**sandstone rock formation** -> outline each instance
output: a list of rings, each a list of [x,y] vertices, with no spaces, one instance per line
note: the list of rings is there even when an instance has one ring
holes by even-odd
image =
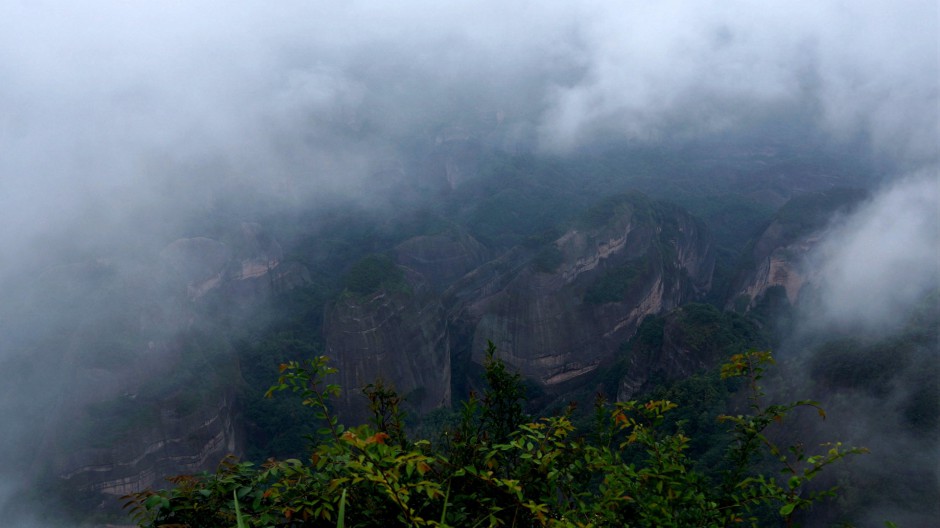
[[[422,275],[435,290],[442,290],[467,273],[487,261],[490,253],[486,248],[470,235],[462,233],[456,234],[443,234],[416,236],[395,246],[396,259],[399,264]]]
[[[730,355],[754,348],[767,346],[754,323],[733,312],[722,312],[709,305],[692,303],[676,308],[660,316],[651,317],[644,321],[636,336],[620,351],[619,377],[617,391],[617,401],[626,401],[661,384],[675,382],[716,367]]]
[[[231,318],[247,315],[253,305],[274,291],[296,287],[310,281],[306,267],[296,263],[284,264],[281,246],[256,224],[241,224],[225,242],[204,237],[182,239],[169,243],[154,260],[99,260],[55,267],[40,275],[41,289],[50,298],[33,300],[37,304],[24,312],[22,324],[34,327],[23,335],[36,359],[55,358],[45,377],[57,381],[46,388],[50,402],[42,409],[46,424],[37,445],[47,455],[40,466],[33,467],[28,478],[51,482],[100,504],[101,509],[116,510],[120,505],[112,498],[151,487],[162,487],[166,476],[212,470],[226,454],[242,454],[244,441],[235,394],[240,372],[228,337],[208,324],[200,306],[209,301],[228,306]]]
[[[414,272],[406,275],[408,287],[404,289],[381,288],[364,295],[346,293],[328,309],[324,322],[324,335],[327,356],[333,360],[332,366],[338,368],[337,381],[344,391],[338,402],[341,420],[351,423],[361,423],[366,417],[366,401],[361,394],[363,387],[378,380],[393,388],[406,399],[411,408],[424,412],[451,404],[451,373],[449,339],[443,308],[438,297],[431,292],[426,281]]]
[[[753,308],[771,288],[781,288],[791,306],[797,304],[804,286],[813,280],[805,259],[821,239],[828,225],[864,199],[866,195],[862,190],[837,189],[824,192],[809,193],[796,197],[783,206],[772,221],[746,251],[746,260],[750,264],[740,269],[732,284],[727,307],[743,311]]]
[[[640,321],[647,315],[659,313],[696,298],[709,288],[714,261],[710,239],[701,223],[677,208],[649,201],[639,194],[619,198],[594,212],[594,221],[574,226],[547,247],[536,253],[518,248],[478,268],[453,285],[446,294],[453,324],[469,329],[472,360],[480,364],[488,339],[496,344],[502,357],[526,376],[549,388],[580,377],[611,361],[618,346],[632,335]]]

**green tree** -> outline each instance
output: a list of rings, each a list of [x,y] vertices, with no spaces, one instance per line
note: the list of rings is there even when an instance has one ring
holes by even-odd
[[[406,438],[398,395],[378,385],[366,390],[373,416],[372,424],[346,429],[331,413],[329,401],[340,389],[325,379],[334,372],[324,357],[281,365],[281,376],[267,395],[289,390],[300,395],[302,404],[313,409],[321,426],[312,441],[309,459],[270,460],[259,466],[226,458],[215,473],[171,478],[174,488],[128,495],[126,505],[138,526],[145,528],[170,527],[229,528],[237,522],[246,527],[514,526],[521,527],[683,526],[718,527],[737,525],[763,526],[775,519],[790,527],[799,511],[836,492],[832,489],[811,492],[806,485],[833,463],[864,450],[833,444],[812,455],[799,444],[783,447],[775,443],[766,430],[796,408],[810,407],[825,415],[814,401],[800,401],[784,405],[765,405],[759,382],[771,358],[768,352],[737,354],[722,369],[722,376],[744,378],[748,392],[749,413],[721,417],[736,439],[728,450],[729,464],[717,485],[690,454],[690,438],[680,430],[663,427],[667,416],[677,405],[665,400],[620,402],[610,405],[598,401],[594,434],[579,430],[572,424],[571,409],[561,415],[531,419],[524,414],[522,381],[498,357],[494,345],[488,345],[485,366],[488,386],[482,399],[472,396],[463,404],[457,424],[445,432],[446,441],[435,447],[429,440]]]

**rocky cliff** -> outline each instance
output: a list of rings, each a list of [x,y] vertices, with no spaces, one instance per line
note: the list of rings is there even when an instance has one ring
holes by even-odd
[[[527,376],[548,388],[586,375],[612,359],[618,346],[633,334],[641,320],[649,314],[655,314],[697,298],[709,288],[714,260],[709,236],[700,222],[677,208],[652,201],[635,193],[607,201],[596,208],[547,246],[533,249],[517,248],[473,271],[452,286],[445,294],[452,324],[467,332],[472,360],[480,364],[487,340],[495,342],[503,358]]]
[[[627,401],[658,385],[674,382],[714,368],[732,354],[742,352],[748,349],[766,347],[767,343],[755,324],[742,316],[731,312],[722,312],[709,305],[692,303],[674,309],[659,316],[652,316],[644,320],[633,339],[618,353],[619,360],[615,369],[618,377],[617,396],[618,401]]]
[[[338,293],[324,307],[320,332],[323,348],[339,370],[337,382],[345,389],[338,403],[343,421],[358,422],[365,418],[366,400],[360,396],[361,387],[380,379],[395,388],[419,414],[451,403],[453,371],[465,377],[467,363],[481,363],[487,340],[495,341],[503,358],[527,377],[551,390],[580,381],[602,366],[614,364],[620,346],[632,336],[643,319],[700,298],[710,287],[714,261],[710,236],[700,221],[679,209],[633,193],[606,201],[549,238],[496,252],[463,231],[419,235],[398,243],[385,254],[369,256],[348,268]],[[307,268],[298,263],[286,263],[282,246],[256,224],[238,224],[224,236],[179,239],[165,246],[154,259],[131,262],[103,260],[50,271],[44,291],[68,293],[68,300],[54,299],[61,321],[39,305],[34,312],[46,316],[51,338],[31,345],[60,360],[63,374],[41,443],[44,451],[60,453],[33,471],[49,476],[66,488],[92,494],[102,504],[110,497],[156,485],[167,475],[211,469],[224,454],[243,450],[239,410],[233,391],[241,377],[227,330],[250,316],[252,307],[268,295],[311,282]]]
[[[175,350],[148,349],[138,361],[106,368],[77,367],[73,372],[68,399],[64,400],[54,432],[47,444],[55,455],[52,462],[58,482],[67,488],[98,495],[101,508],[115,510],[117,505],[112,499],[151,487],[162,487],[167,476],[213,469],[225,455],[241,453],[243,448],[238,426],[233,377],[237,372],[231,364],[217,368],[205,366],[197,370],[183,354],[196,355],[200,362],[225,361],[225,357],[206,357],[193,348],[199,345],[182,341],[174,345]]]
[[[796,304],[805,285],[811,281],[811,272],[805,262],[806,257],[821,239],[828,225],[849,211],[867,196],[865,192],[848,189],[838,189],[824,192],[809,193],[793,198],[783,206],[770,223],[748,247],[745,251],[745,262],[733,280],[727,307],[743,311],[751,309],[773,288],[782,291],[791,305]]]
[[[32,440],[41,452],[50,454],[29,469],[29,477],[62,490],[67,497],[74,493],[111,511],[120,508],[115,497],[163,484],[166,476],[213,469],[225,455],[243,453],[243,438],[235,395],[241,375],[229,338],[209,305],[226,305],[229,318],[249,315],[252,306],[274,291],[291,288],[309,281],[307,270],[299,264],[285,265],[279,244],[255,224],[241,224],[222,241],[203,237],[181,239],[168,244],[154,259],[138,258],[105,259],[53,267],[41,274],[31,289],[45,293],[20,309],[23,353],[50,366],[44,370],[16,368],[22,379],[15,382],[43,385],[49,400],[41,410],[46,422],[40,437]]]
[[[467,273],[489,260],[492,253],[473,237],[465,233],[446,233],[440,234],[415,236],[395,246],[396,260],[398,264],[418,273],[436,290],[442,290]]]
[[[249,304],[274,291],[290,289],[310,282],[309,273],[305,267],[296,263],[284,263],[282,249],[278,241],[268,235],[259,224],[243,223],[228,238],[228,243],[203,237],[179,239],[166,246],[160,254],[164,270],[170,281],[185,285],[186,294],[191,301],[197,301],[211,292],[218,292],[229,300]]]
[[[438,296],[434,295],[427,282],[420,274],[405,271],[394,285],[384,281],[367,292],[346,291],[326,312],[323,332],[327,357],[332,359],[332,366],[338,368],[337,381],[344,391],[338,401],[340,418],[347,423],[360,423],[367,418],[366,400],[362,395],[363,387],[380,379],[407,399],[407,405],[421,413],[450,404],[451,379],[449,337],[443,309]]]
[[[416,236],[397,245],[389,256],[368,257],[353,267],[346,279],[347,290],[325,313],[323,330],[326,352],[339,370],[338,382],[344,389],[341,408],[347,415],[363,416],[364,401],[359,394],[361,387],[381,377],[410,399],[419,411],[450,404],[451,356],[459,376],[467,374],[467,362],[481,364],[488,340],[495,342],[502,358],[528,378],[548,388],[583,379],[602,365],[612,363],[621,344],[631,337],[645,316],[657,314],[701,297],[709,289],[715,260],[710,237],[702,223],[677,207],[653,201],[637,193],[606,200],[549,242],[516,246],[492,258],[493,252],[465,233]]]
[[[772,288],[777,287],[781,288],[790,304],[795,305],[802,289],[808,278],[808,271],[804,269],[803,260],[820,238],[818,233],[811,233],[791,240],[784,236],[785,228],[779,221],[774,221],[762,234],[756,243],[750,256],[753,267],[739,273],[732,288],[733,300],[728,307],[746,310],[753,308],[760,299]]]

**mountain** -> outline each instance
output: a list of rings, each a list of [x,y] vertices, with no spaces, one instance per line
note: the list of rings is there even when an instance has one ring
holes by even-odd
[[[132,491],[163,485],[164,476],[212,468],[227,454],[243,455],[246,446],[237,391],[241,374],[230,335],[220,314],[232,321],[245,321],[259,302],[273,294],[303,285],[311,279],[303,265],[283,263],[281,247],[259,225],[243,223],[230,229],[224,241],[203,237],[178,239],[152,254],[63,265],[46,270],[25,287],[44,294],[24,297],[25,303],[4,319],[20,327],[19,339],[7,345],[23,351],[22,361],[34,364],[31,368],[9,363],[5,372],[20,372],[20,377],[3,376],[4,384],[13,396],[19,391],[42,389],[47,398],[30,411],[43,418],[31,448],[36,454],[32,467],[22,468],[15,462],[11,467],[20,469],[34,492],[60,495],[65,503],[81,510],[91,505],[116,511],[118,497]],[[11,414],[22,410],[3,409]]]
[[[794,306],[799,299],[804,286],[812,281],[814,269],[807,267],[807,258],[826,232],[829,224],[848,214],[869,195],[863,190],[835,188],[830,190],[801,194],[787,201],[774,216],[765,229],[746,248],[738,270],[732,282],[727,308],[733,308],[743,311],[753,309],[768,294],[782,293],[788,303]]]
[[[710,305],[694,303],[689,303],[662,314],[649,316],[643,321],[635,335],[621,347],[617,363],[613,369],[617,383],[616,397],[618,401],[629,401],[658,387],[675,383],[716,368],[732,354],[767,348],[768,343],[766,337],[754,321],[732,312],[723,312]]]
[[[426,281],[417,273],[405,273],[388,259],[374,257],[359,263],[358,267],[376,268],[367,271],[392,274],[391,280],[383,280],[373,286],[359,277],[348,278],[347,282],[359,288],[348,290],[327,308],[323,328],[326,354],[338,370],[336,381],[344,390],[337,402],[341,418],[348,423],[363,422],[368,414],[361,391],[365,385],[381,380],[397,390],[419,413],[451,405],[451,359],[448,329],[439,297],[435,295]],[[354,269],[353,273],[365,274],[367,272]]]
[[[512,247],[500,253],[487,248],[467,234],[420,235],[396,245],[390,255],[366,256],[346,274],[344,292],[327,309],[323,324],[325,351],[339,369],[338,380],[345,390],[339,406],[342,418],[362,417],[364,412],[360,388],[380,377],[406,396],[419,412],[451,404],[451,360],[462,362],[459,372],[475,372],[482,364],[486,343],[493,340],[505,360],[529,379],[547,389],[580,381],[604,364],[611,363],[620,345],[633,334],[642,319],[702,297],[709,289],[714,261],[709,233],[700,221],[678,208],[637,193],[610,198],[591,209],[553,240]],[[471,381],[458,376],[453,385],[461,388]]]
[[[405,396],[405,407],[414,418],[458,403],[477,387],[487,341],[495,342],[502,360],[525,377],[538,407],[599,388],[623,400],[712,368],[733,350],[766,344],[761,335],[762,299],[778,287],[798,293],[808,275],[799,266],[834,214],[849,210],[864,194],[829,189],[795,197],[775,214],[772,206],[788,194],[772,179],[762,180],[774,158],[758,150],[735,154],[754,178],[738,172],[721,181],[710,163],[699,164],[687,153],[601,151],[572,160],[488,151],[483,140],[454,130],[415,160],[389,164],[368,206],[347,201],[309,211],[237,202],[219,204],[180,234],[152,247],[140,244],[120,254],[53,266],[23,284],[32,293],[19,306],[8,306],[0,321],[21,331],[5,334],[8,372],[29,372],[20,379],[4,379],[9,395],[39,386],[43,395],[22,408],[45,417],[40,439],[23,450],[29,463],[8,466],[29,476],[28,487],[53,493],[74,513],[117,508],[116,495],[162,485],[164,476],[212,469],[225,453],[249,458],[298,456],[316,422],[288,401],[263,399],[264,390],[277,379],[277,364],[323,354],[329,357],[343,392],[333,408],[343,422],[354,424],[367,417],[362,387],[379,380]],[[698,302],[744,308],[735,316]],[[757,224],[764,224],[749,245],[744,237]],[[699,201],[707,175],[711,193]]]
[[[702,223],[678,208],[651,200],[639,193],[611,198],[590,210],[552,242],[532,248],[517,247],[467,274],[445,292],[450,317],[465,333],[470,360],[480,365],[487,340],[495,343],[505,360],[527,377],[548,388],[579,378],[610,362],[619,345],[633,334],[641,319],[701,297],[709,288],[714,261],[709,234]]]

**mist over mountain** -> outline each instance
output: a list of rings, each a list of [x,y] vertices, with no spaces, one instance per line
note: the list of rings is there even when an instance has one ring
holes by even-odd
[[[939,286],[937,250],[940,245],[940,197],[935,173],[914,173],[890,184],[849,218],[840,219],[814,257],[822,262],[819,266],[825,322],[859,325],[874,331],[899,325],[912,306],[916,306],[924,292],[936,291]]]
[[[354,3],[339,7],[315,2],[283,2],[276,6],[206,2],[183,6],[133,6],[118,2],[96,2],[80,7],[14,4],[4,6],[3,85],[4,209],[17,223],[6,222],[2,238],[25,244],[64,225],[110,226],[127,222],[141,208],[151,214],[205,205],[206,194],[244,191],[267,193],[288,184],[305,199],[335,191],[356,194],[356,184],[415,140],[483,117],[500,122],[502,141],[518,148],[569,150],[617,138],[656,142],[704,136],[770,122],[779,132],[795,120],[820,133],[819,141],[861,141],[893,163],[936,164],[936,5],[912,0],[899,7],[878,2],[756,6],[741,2],[690,7],[679,3],[568,6],[464,4],[445,7],[422,1],[386,7]]]
[[[223,452],[292,445],[245,404],[244,386],[267,379],[248,364],[275,364],[282,355],[344,350],[350,374],[394,371],[425,412],[468,390],[486,339],[496,340],[551,400],[591,373],[614,364],[643,319],[697,300],[746,313],[789,334],[777,343],[800,375],[832,390],[839,408],[872,406],[880,415],[935,408],[936,379],[916,371],[937,372],[936,336],[923,328],[882,395],[839,386],[820,362],[821,334],[862,336],[860,361],[875,361],[881,341],[905,333],[940,289],[940,63],[938,7],[932,0],[841,2],[581,2],[332,3],[301,1],[231,3],[209,0],[172,4],[7,2],[0,7],[0,386],[0,509],[33,519],[36,508],[19,497],[45,495],[48,511],[81,508],[107,494],[160,480],[155,473],[210,468]],[[858,424],[853,442],[923,453],[891,467],[935,464],[937,428],[928,418],[917,434]],[[666,355],[632,364],[637,388],[656,377],[637,370],[676,361],[684,375],[709,361]],[[412,346],[444,372],[428,372],[373,351]],[[51,471],[59,482],[83,482],[64,496],[37,490]],[[891,504],[883,511],[916,523],[918,504]],[[767,307],[784,288],[786,316]],[[290,334],[294,348],[282,353],[276,333]],[[851,207],[829,207],[836,196],[851,197]]]
[[[804,272],[797,302],[787,314],[786,331],[779,346],[779,355],[790,359],[783,377],[775,383],[780,394],[807,394],[824,403],[831,417],[824,426],[809,419],[802,424],[820,438],[835,431],[848,441],[867,445],[878,454],[859,462],[853,477],[861,482],[883,482],[892,492],[880,493],[859,491],[848,501],[858,524],[876,524],[886,519],[912,526],[928,525],[940,513],[931,497],[940,491],[940,478],[935,461],[940,457],[940,429],[936,418],[940,417],[940,349],[938,309],[940,277],[940,194],[934,174],[914,173],[886,185],[869,198],[857,201],[850,213],[832,215],[824,229],[803,239],[815,238],[796,266]]]

